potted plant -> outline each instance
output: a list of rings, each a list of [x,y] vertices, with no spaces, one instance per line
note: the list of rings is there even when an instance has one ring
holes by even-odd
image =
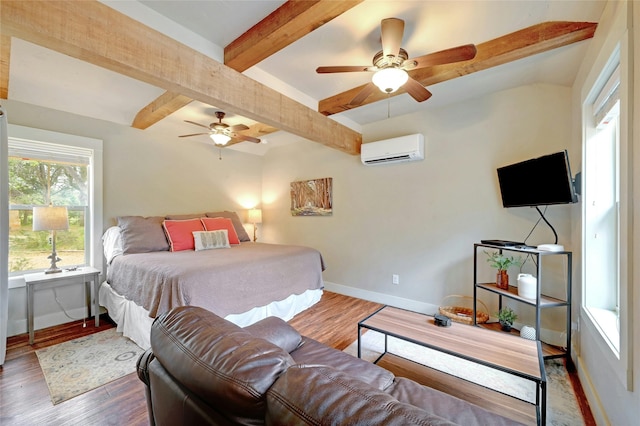
[[[500,252],[496,251],[489,252],[485,250],[485,254],[488,256],[487,260],[490,264],[490,266],[497,269],[496,283],[497,287],[504,290],[508,290],[509,286],[509,279],[507,269],[511,266],[520,266],[522,263],[522,257],[507,256]]]
[[[507,307],[503,307],[497,314],[499,322],[503,331],[507,331],[507,332],[511,331],[514,322],[517,318],[516,314],[511,308]]]

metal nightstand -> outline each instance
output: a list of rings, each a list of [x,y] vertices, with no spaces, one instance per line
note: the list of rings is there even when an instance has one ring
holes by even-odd
[[[87,310],[88,316],[91,316],[91,284],[93,284],[94,294],[94,308],[95,326],[99,327],[99,300],[98,291],[99,281],[98,277],[100,273],[98,269],[86,266],[73,271],[62,270],[63,272],[51,274],[45,274],[44,272],[24,275],[27,291],[27,330],[29,334],[29,344],[33,344],[34,338],[34,291],[44,289],[67,285],[76,284],[81,280],[87,287]]]

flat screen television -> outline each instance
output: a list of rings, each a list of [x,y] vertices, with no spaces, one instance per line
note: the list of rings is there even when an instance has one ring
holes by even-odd
[[[567,150],[498,168],[497,171],[503,207],[516,207],[576,203],[577,199],[569,163]]]

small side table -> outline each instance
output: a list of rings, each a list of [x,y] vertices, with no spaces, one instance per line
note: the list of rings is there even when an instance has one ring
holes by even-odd
[[[34,291],[44,289],[67,285],[76,284],[81,280],[86,285],[87,291],[87,302],[88,316],[91,316],[91,284],[93,284],[94,296],[94,308],[95,326],[99,327],[99,302],[98,291],[99,281],[98,277],[100,273],[98,269],[86,266],[73,271],[65,271],[58,273],[46,274],[43,272],[24,275],[27,291],[27,330],[29,334],[29,345],[33,344],[34,338]]]

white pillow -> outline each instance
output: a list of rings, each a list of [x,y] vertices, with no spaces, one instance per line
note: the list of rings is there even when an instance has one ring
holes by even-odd
[[[108,265],[117,256],[123,254],[123,245],[121,233],[121,228],[118,226],[112,226],[106,230],[102,238],[103,244],[103,248],[104,254]]]
[[[228,237],[228,231],[225,229],[221,230],[209,231],[193,231],[192,233],[194,237],[195,251],[223,248],[230,248],[230,245]]]

